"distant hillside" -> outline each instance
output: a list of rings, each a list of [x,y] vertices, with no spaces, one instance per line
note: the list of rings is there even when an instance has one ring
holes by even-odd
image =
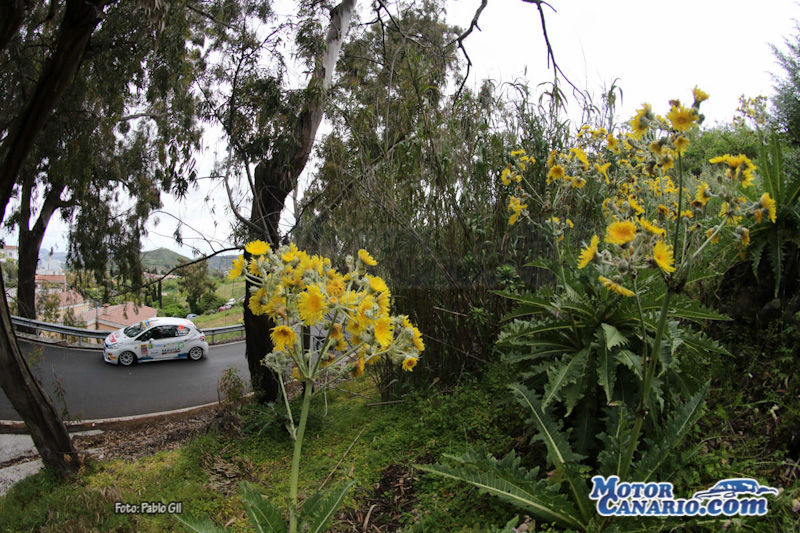
[[[232,260],[239,256],[237,255],[222,255],[211,257],[208,261],[208,267],[209,271],[213,271],[224,272],[230,270],[232,264]]]
[[[177,253],[165,248],[159,248],[155,250],[143,252],[141,257],[145,272],[157,273],[163,271],[167,271],[173,268],[182,260],[189,261],[190,259]]]

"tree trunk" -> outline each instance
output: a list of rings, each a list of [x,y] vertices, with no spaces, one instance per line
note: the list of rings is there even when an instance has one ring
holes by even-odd
[[[78,457],[69,435],[54,406],[32,374],[22,354],[11,324],[9,311],[5,295],[4,284],[0,275],[0,293],[3,297],[0,306],[0,384],[15,410],[23,419],[46,467],[55,469],[63,478],[76,472],[79,467]]]
[[[35,274],[38,263],[38,256],[44,232],[24,231],[20,227],[20,234],[18,251],[19,255],[18,268],[19,266],[17,302],[19,316],[36,320],[36,297]]]
[[[84,56],[91,35],[103,17],[103,7],[114,0],[67,0],[64,17],[59,32],[57,46],[39,78],[36,86],[20,114],[15,120],[0,148],[0,207],[4,213],[9,201],[20,170],[32,148],[36,139],[75,75]]]
[[[297,179],[305,167],[311,152],[316,134],[324,113],[324,91],[330,87],[334,69],[343,40],[348,30],[351,16],[356,4],[356,0],[344,0],[331,11],[331,19],[326,38],[326,49],[310,80],[306,92],[308,96],[304,111],[296,118],[291,131],[286,133],[292,140],[291,147],[259,163],[255,170],[254,194],[250,221],[255,225],[264,229],[264,234],[251,236],[260,239],[266,238],[273,248],[280,246],[279,222],[286,198],[296,186]],[[244,305],[244,320],[246,339],[246,354],[253,388],[257,401],[264,403],[276,400],[279,392],[278,378],[260,362],[273,348],[269,333],[275,325],[267,316],[256,316],[250,311],[246,297]],[[252,285],[247,281],[245,294],[249,297]],[[322,91],[312,90],[313,87],[322,87]]]

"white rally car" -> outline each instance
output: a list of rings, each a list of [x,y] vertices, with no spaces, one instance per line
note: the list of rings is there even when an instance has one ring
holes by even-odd
[[[107,336],[104,342],[104,360],[109,363],[128,366],[134,363],[158,360],[187,359],[198,361],[208,352],[208,344],[202,331],[191,321],[179,318],[156,317],[116,331]]]

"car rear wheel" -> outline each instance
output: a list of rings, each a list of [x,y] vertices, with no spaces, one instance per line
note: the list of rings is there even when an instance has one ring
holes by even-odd
[[[198,361],[203,358],[204,353],[202,348],[197,346],[192,348],[189,352],[189,358],[193,361]]]
[[[118,359],[118,363],[123,366],[129,366],[136,362],[136,357],[134,353],[129,351],[125,351],[119,355]]]

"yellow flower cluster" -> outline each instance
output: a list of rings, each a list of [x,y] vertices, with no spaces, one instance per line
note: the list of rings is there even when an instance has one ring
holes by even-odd
[[[365,250],[360,250],[355,258],[350,256],[346,260],[347,272],[343,274],[332,267],[329,259],[302,251],[293,243],[275,250],[262,241],[253,241],[244,246],[251,258],[246,262],[243,256],[234,259],[228,278],[235,278],[244,274],[253,286],[247,306],[254,315],[267,315],[277,324],[269,333],[275,350],[265,357],[264,364],[278,371],[284,371],[288,365],[293,365],[293,374],[300,379],[316,379],[321,371],[349,371],[356,376],[362,374],[366,364],[374,363],[381,357],[387,357],[409,372],[415,367],[425,346],[420,331],[404,316],[391,316],[391,293],[385,281],[378,276],[367,273],[368,268],[377,265],[377,261]],[[315,350],[303,345],[299,331],[302,326],[323,330],[325,337],[323,345]]]
[[[749,243],[749,230],[739,225],[745,216],[774,221],[776,217],[775,201],[766,193],[756,203],[747,203],[740,190],[754,186],[756,167],[747,156],[727,154],[709,160],[712,167],[698,177],[686,177],[679,164],[691,141],[691,131],[701,123],[700,104],[708,99],[708,94],[696,87],[692,90],[693,104],[687,107],[678,100],[669,101],[669,112],[663,117],[656,114],[650,104],[644,104],[627,124],[628,132],[614,132],[583,126],[576,136],[576,145],[561,152],[552,151],[547,159],[544,177],[547,187],[543,193],[528,192],[518,183],[508,209],[514,213],[508,223],[514,224],[523,208],[535,199],[548,218],[544,225],[556,243],[562,239],[566,225],[559,222],[555,206],[568,206],[567,195],[602,194],[602,213],[607,219],[604,235],[594,235],[580,252],[576,266],[583,270],[593,263],[599,270],[599,280],[608,290],[626,297],[632,297],[638,270],[657,267],[666,278],[675,274],[683,262],[690,262],[707,246],[718,242],[722,233],[731,234],[741,248]],[[580,190],[592,183],[589,194]],[[675,241],[679,243],[679,250],[673,249]],[[506,184],[515,185],[510,178]]]

